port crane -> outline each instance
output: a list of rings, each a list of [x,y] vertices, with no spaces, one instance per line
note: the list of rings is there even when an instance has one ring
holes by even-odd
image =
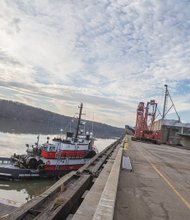
[[[158,135],[157,133],[153,131],[153,125],[155,120],[157,108],[157,103],[154,101],[156,100],[151,100],[146,104],[146,106],[144,102],[140,102],[138,105],[137,110],[136,122],[135,131],[134,137],[132,137],[132,140],[147,141],[155,143],[158,143],[157,137]]]
[[[161,116],[162,120],[164,120],[167,114],[170,110],[172,108],[174,109],[177,116],[179,123],[180,121],[180,117],[177,111],[175,106],[168,89],[168,85],[164,85],[165,87],[165,94],[164,101],[163,112],[162,116],[157,106],[157,104],[155,100],[150,100],[145,106],[144,102],[139,102],[137,109],[136,120],[135,133],[133,138],[132,136],[132,140],[136,140],[150,142],[159,144],[161,141],[161,125],[159,129],[155,127],[156,112],[158,111]],[[168,98],[169,98],[172,104],[169,109],[168,107],[167,109]]]

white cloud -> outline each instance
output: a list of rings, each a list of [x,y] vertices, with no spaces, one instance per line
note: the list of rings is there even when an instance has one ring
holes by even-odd
[[[162,105],[164,89],[163,85],[168,82],[177,107],[181,112],[190,110],[188,106],[190,91],[188,86],[190,78],[190,65],[189,61],[190,53],[190,3],[186,1],[162,1],[138,0],[134,1],[122,0],[86,1],[61,1],[57,0],[53,1],[44,0],[40,1],[35,0],[21,1],[1,0],[0,5],[0,82],[1,88],[4,92],[1,97],[8,97],[7,89],[12,89],[16,93],[9,98],[61,113],[70,115],[71,109],[76,107],[82,100],[90,111],[97,111],[97,120],[122,127],[125,123],[134,124],[136,108],[139,101],[147,101],[155,97]],[[183,95],[179,86],[184,87]]]

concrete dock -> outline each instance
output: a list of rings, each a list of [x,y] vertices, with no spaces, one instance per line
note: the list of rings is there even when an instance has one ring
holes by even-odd
[[[190,220],[190,151],[166,145],[158,145],[132,141],[131,142],[129,137],[129,148],[127,152],[132,164],[133,170],[131,173],[121,168],[116,201],[114,216],[114,220],[160,220],[158,219],[186,220]]]

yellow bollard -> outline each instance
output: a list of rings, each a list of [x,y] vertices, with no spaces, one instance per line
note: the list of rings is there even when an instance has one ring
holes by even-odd
[[[128,150],[128,142],[124,142],[124,150]]]
[[[126,135],[124,142],[124,150],[126,150],[127,152],[128,148],[128,137]]]

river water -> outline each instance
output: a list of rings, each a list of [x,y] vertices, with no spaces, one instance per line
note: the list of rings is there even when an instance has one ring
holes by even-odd
[[[28,180],[10,181],[0,180],[0,203],[11,205],[18,207],[30,200],[36,196],[41,194],[53,184],[55,183],[55,180],[47,179],[42,179],[38,180]],[[24,154],[26,150],[25,143],[30,145],[34,144],[37,140],[37,134],[24,134],[4,133],[0,132],[0,156],[11,156],[13,153]],[[103,150],[107,146],[115,141],[114,139],[97,139],[95,144],[99,152]],[[47,139],[47,135],[40,135],[40,144],[45,143]],[[50,139],[54,137],[53,135],[49,135]]]

